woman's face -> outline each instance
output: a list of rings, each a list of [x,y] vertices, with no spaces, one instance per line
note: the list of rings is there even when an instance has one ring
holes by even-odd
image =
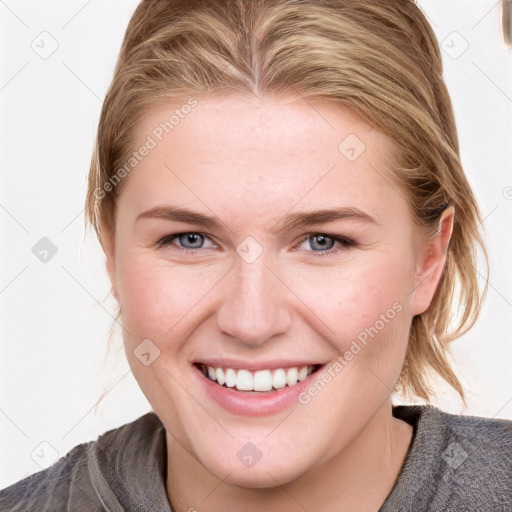
[[[107,251],[107,263],[121,307],[126,353],[135,377],[176,447],[193,455],[208,472],[235,485],[258,487],[290,481],[345,450],[377,414],[383,414],[403,365],[412,316],[426,310],[439,275],[430,268],[430,250],[415,226],[402,192],[392,180],[383,163],[392,146],[384,135],[344,109],[292,97],[232,97],[198,98],[189,109],[174,103],[149,113],[138,127],[135,147],[138,156],[118,200],[114,251]]]

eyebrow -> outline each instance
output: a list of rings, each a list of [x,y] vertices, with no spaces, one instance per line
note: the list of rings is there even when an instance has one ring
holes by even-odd
[[[287,214],[279,221],[277,221],[269,231],[275,234],[283,231],[300,229],[319,225],[337,220],[349,219],[375,225],[380,225],[376,218],[354,207],[337,207],[339,208],[317,209],[313,210]],[[164,206],[157,206],[138,215],[136,221],[143,218],[160,218],[166,220],[186,223],[199,226],[209,230],[221,230],[224,223],[215,216],[211,216],[182,207],[170,205]]]

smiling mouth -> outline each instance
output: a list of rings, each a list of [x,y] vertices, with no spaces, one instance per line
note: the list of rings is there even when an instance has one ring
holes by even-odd
[[[223,387],[235,389],[239,391],[274,392],[287,387],[292,387],[301,382],[317,371],[323,365],[317,364],[298,367],[267,369],[255,371],[244,369],[238,369],[219,367],[214,367],[199,363],[195,363],[196,368],[208,379]]]

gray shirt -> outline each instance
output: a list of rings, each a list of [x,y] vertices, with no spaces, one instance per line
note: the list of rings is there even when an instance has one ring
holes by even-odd
[[[413,438],[400,472],[393,488],[378,512],[417,512],[426,511],[477,512],[512,511],[512,421],[450,414],[430,405],[422,406],[393,406],[393,415],[414,426]],[[34,474],[5,489],[0,492],[0,511],[24,512],[99,511],[119,512],[124,511],[172,511],[166,493],[166,449],[165,428],[155,413],[150,412],[130,423],[104,433],[97,440],[78,445],[47,469]]]

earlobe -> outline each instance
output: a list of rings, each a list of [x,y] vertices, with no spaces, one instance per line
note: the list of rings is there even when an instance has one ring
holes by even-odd
[[[416,263],[415,282],[415,287],[412,306],[413,314],[417,315],[422,313],[428,309],[439,283],[446,260],[449,244],[453,230],[454,222],[454,207],[448,206],[443,212],[439,220],[438,230],[431,238],[426,241],[418,255],[418,259]]]

